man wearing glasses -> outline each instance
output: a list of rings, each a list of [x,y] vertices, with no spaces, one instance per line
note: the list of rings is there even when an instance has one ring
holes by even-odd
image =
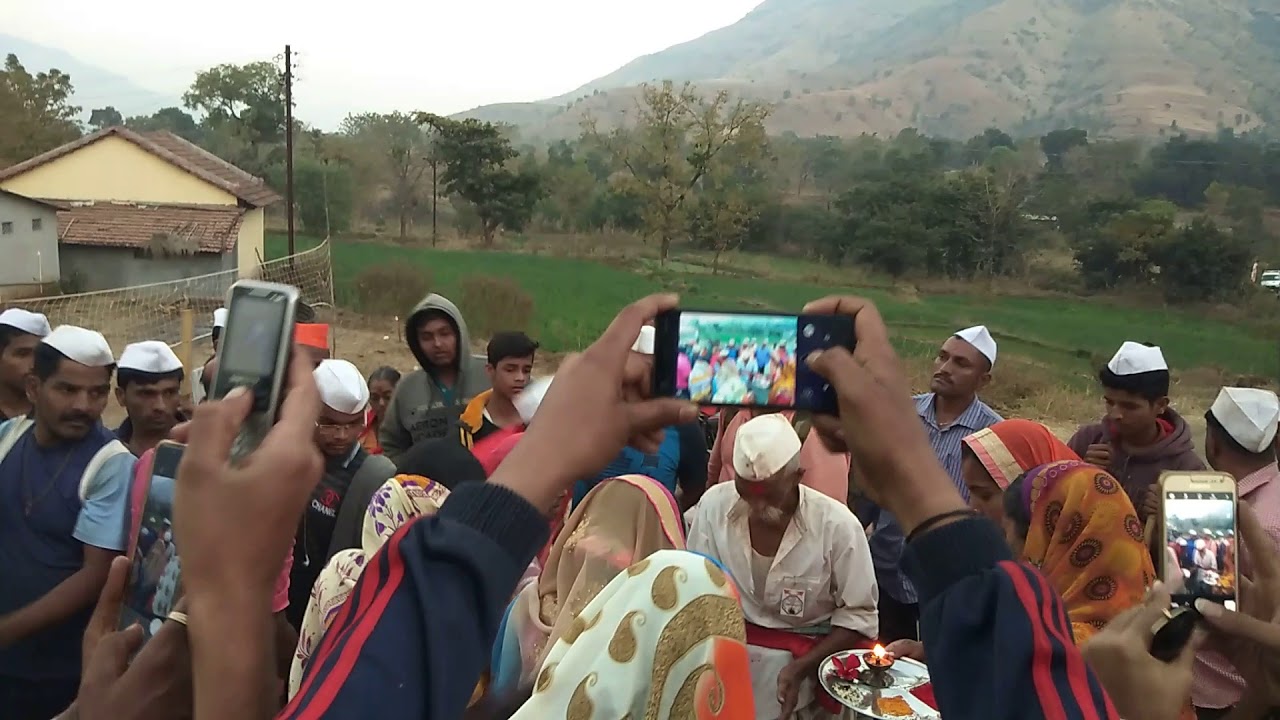
[[[322,402],[321,412],[315,430],[315,441],[326,460],[325,471],[315,488],[296,534],[290,573],[288,619],[295,629],[300,626],[313,585],[330,558],[341,550],[360,547],[363,518],[374,493],[385,481],[395,476],[396,468],[386,457],[370,454],[361,447],[359,439],[364,430],[369,393],[364,377],[354,365],[345,360],[325,359],[319,363],[313,374]]]

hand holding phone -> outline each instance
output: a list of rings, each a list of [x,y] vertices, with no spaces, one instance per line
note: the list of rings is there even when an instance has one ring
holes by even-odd
[[[254,404],[232,446],[231,459],[235,463],[258,447],[275,421],[291,355],[299,296],[299,290],[292,286],[243,279],[230,287],[227,301],[228,315],[227,326],[221,338],[216,375],[212,383],[210,398],[216,400],[224,397],[235,388],[246,388],[253,394]]]
[[[1209,472],[1164,472],[1160,478],[1160,528],[1156,544],[1157,557],[1162,559],[1162,577],[1170,589],[1175,603],[1188,604],[1201,597],[1234,609],[1238,585],[1237,490],[1234,478],[1230,474]]]
[[[808,411],[836,415],[839,409],[832,385],[808,368],[806,358],[815,351],[840,346],[853,350],[855,341],[852,318],[846,315],[800,315],[742,312],[709,312],[677,309],[659,314],[654,321],[655,332],[653,394],[687,399],[702,405]]]

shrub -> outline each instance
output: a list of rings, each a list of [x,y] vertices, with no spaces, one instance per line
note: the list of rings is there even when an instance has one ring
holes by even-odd
[[[357,311],[366,314],[382,316],[404,316],[429,293],[433,284],[432,279],[427,271],[410,265],[391,263],[381,263],[364,268],[354,277],[352,304]]]
[[[488,337],[499,331],[528,331],[534,312],[534,300],[519,284],[509,279],[486,275],[473,275],[464,278],[461,283],[460,309],[467,320],[473,338]]]

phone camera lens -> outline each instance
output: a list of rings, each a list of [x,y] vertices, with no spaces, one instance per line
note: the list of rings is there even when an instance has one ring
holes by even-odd
[[[811,398],[813,394],[812,388],[805,388],[801,393],[802,396],[806,398]]]
[[[806,324],[803,329],[803,336],[806,338],[810,338],[814,335],[815,327],[811,324]]]
[[[831,340],[831,336],[829,333],[824,335],[824,342],[825,342],[829,343]]]

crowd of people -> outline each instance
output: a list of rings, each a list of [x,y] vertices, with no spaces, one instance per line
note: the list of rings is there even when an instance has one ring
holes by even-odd
[[[674,296],[651,296],[626,307],[598,340],[546,378],[533,377],[539,344],[522,332],[498,332],[476,356],[465,319],[453,302],[432,293],[405,316],[409,371],[378,368],[368,375],[331,353],[328,326],[301,322],[279,421],[246,461],[229,463],[231,443],[251,404],[244,393],[208,399],[227,312],[214,313],[214,355],[191,376],[164,342],[135,342],[116,358],[103,335],[12,307],[0,318],[0,579],[0,718],[441,718],[816,718],[848,716],[818,681],[818,666],[833,653],[880,644],[929,666],[931,706],[948,720],[1015,718],[1264,718],[1280,705],[1280,475],[1275,455],[1280,400],[1263,388],[1224,388],[1208,412],[1203,457],[1238,483],[1238,531],[1176,527],[1172,536],[1152,538],[1147,522],[1159,509],[1162,471],[1205,469],[1185,420],[1170,407],[1170,368],[1160,348],[1126,341],[1098,374],[1104,417],[1063,442],[1038,421],[1003,418],[979,398],[997,377],[997,341],[980,325],[941,339],[928,393],[914,396],[873,304],[849,296],[814,301],[805,313],[852,315],[859,343],[798,358],[786,342],[687,345],[687,389],[704,363],[761,374],[805,363],[839,393],[840,416],[723,408],[708,438],[705,411],[686,398],[650,398],[655,315],[678,305]],[[1198,599],[1199,628],[1171,662],[1151,655],[1152,634],[1193,569],[1220,571],[1239,545],[1239,608]],[[165,513],[151,499],[156,445],[166,438],[187,444]],[[119,429],[104,428],[101,415],[113,396],[128,415]],[[145,629],[129,622],[140,605],[167,619]]]

